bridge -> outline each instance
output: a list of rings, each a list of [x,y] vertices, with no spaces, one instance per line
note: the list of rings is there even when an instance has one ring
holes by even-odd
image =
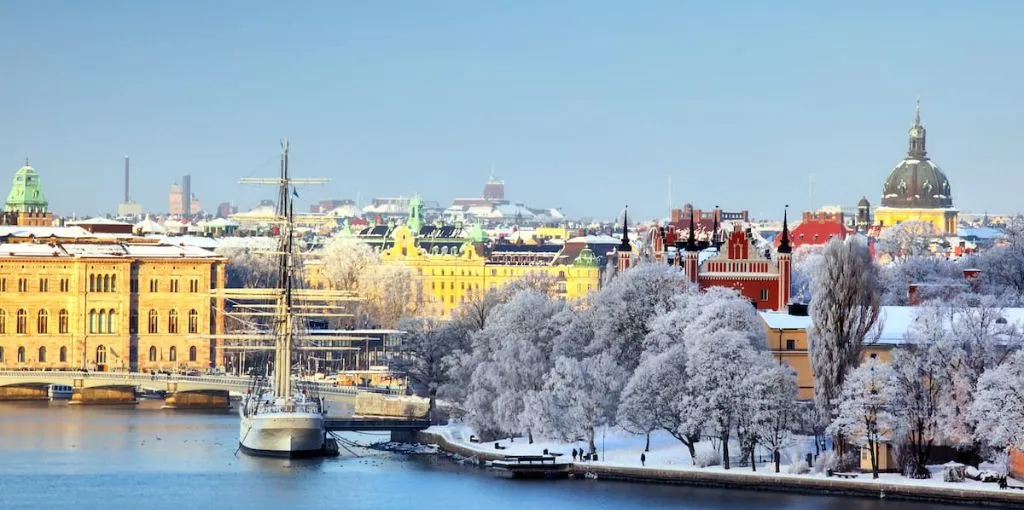
[[[327,431],[359,431],[363,432],[378,431],[391,431],[391,440],[398,442],[415,442],[415,433],[431,426],[430,420],[426,418],[375,417],[347,417],[345,418],[329,418],[324,421]]]
[[[44,371],[0,371],[0,401],[25,400],[47,400],[49,385],[65,385],[73,388],[72,403],[85,404],[137,404],[135,387],[166,391],[165,408],[230,408],[230,392],[245,392],[251,382],[250,377],[224,376],[204,376],[158,375],[124,372]],[[353,398],[360,394],[399,394],[401,390],[372,389],[341,386],[316,382],[305,382],[310,387],[324,396],[347,397]]]

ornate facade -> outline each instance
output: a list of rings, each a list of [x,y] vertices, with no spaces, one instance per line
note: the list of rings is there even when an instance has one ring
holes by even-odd
[[[890,173],[883,186],[881,206],[875,210],[875,220],[884,228],[906,221],[923,221],[933,225],[938,235],[957,235],[958,211],[954,208],[950,183],[943,171],[928,157],[926,146],[926,130],[921,122],[920,113],[920,105],[918,101],[914,122],[909,131],[908,154]]]

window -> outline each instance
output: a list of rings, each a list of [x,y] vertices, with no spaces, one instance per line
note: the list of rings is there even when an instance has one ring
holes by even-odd
[[[198,327],[199,319],[198,312],[194,309],[189,311],[188,318],[188,331],[190,334],[194,334],[198,333]]]
[[[110,275],[110,292],[116,292],[116,275]]]
[[[25,363],[26,359],[26,355],[24,346],[19,346],[18,350],[17,351],[17,362],[20,363]]]
[[[27,334],[27,311],[23,309],[18,309],[16,316],[16,330],[17,334]]]
[[[88,322],[88,333],[97,333],[97,327],[96,320],[97,322],[96,312],[95,308],[89,311]]]
[[[6,310],[0,310],[0,334],[6,334],[6,319],[7,315]]]
[[[107,313],[107,320],[106,331],[109,333],[116,333],[115,326],[115,311],[111,308]]]
[[[69,331],[69,312],[65,309],[60,309],[58,316],[58,330],[59,334],[67,334]]]
[[[39,281],[39,291],[42,292],[48,292],[48,279],[42,278]]]
[[[40,363],[45,363],[46,361],[46,350],[45,346],[38,348],[38,356],[37,361]]]
[[[796,343],[794,339],[789,339],[787,340],[786,341],[786,350],[790,350],[791,351],[796,349],[795,343]]]
[[[60,292],[65,293],[70,292],[70,283],[69,279],[63,277],[60,281]]]
[[[28,287],[27,278],[19,278],[18,283],[18,291],[21,292],[28,292]]]
[[[169,361],[174,362],[176,361],[176,347],[172,345],[169,349],[169,355],[168,357]]]
[[[0,291],[5,292],[7,291],[6,278],[2,278],[4,279],[0,279]]]
[[[59,362],[62,363],[66,363],[67,361],[67,347],[63,346],[62,346],[59,351]]]
[[[158,326],[159,316],[156,310],[151,309],[148,313],[148,333],[154,334],[158,332]]]
[[[110,292],[110,275],[104,275],[102,278],[102,292]]]
[[[103,344],[96,347],[95,360],[95,364],[106,364],[107,360],[107,355],[106,348]]]
[[[174,334],[178,333],[178,314],[176,310],[170,310],[168,314],[168,333]]]
[[[159,287],[158,286],[158,280],[154,279],[151,279],[149,283],[149,291],[152,292],[158,292]]]
[[[151,346],[149,349],[149,354],[148,358],[150,362],[155,362],[157,359],[157,350],[155,346]]]
[[[95,275],[91,274],[89,276],[89,292],[94,292],[96,289],[96,285],[95,283],[96,279]]]
[[[37,334],[47,334],[48,330],[48,313],[45,309],[43,310],[39,310],[37,314]]]
[[[175,293],[179,291],[179,281],[177,280],[171,280],[170,285],[170,292],[171,292]]]
[[[0,347],[0,362],[4,362],[4,351],[3,347]]]
[[[198,280],[193,279],[189,281],[189,291],[190,293],[194,293],[198,292]]]
[[[98,314],[98,333],[105,333],[110,332],[106,330],[107,322],[107,314],[105,310],[100,310]]]
[[[129,325],[129,334],[138,334],[138,314],[137,310],[130,310]]]
[[[197,349],[194,345],[189,348],[189,361],[194,363],[197,359]]]
[[[766,289],[761,289],[760,292],[760,300],[763,301],[767,301],[768,299],[768,290]]]

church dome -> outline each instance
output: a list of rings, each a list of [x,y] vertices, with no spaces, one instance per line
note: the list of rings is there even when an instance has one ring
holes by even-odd
[[[940,167],[927,157],[926,146],[926,131],[920,120],[920,110],[918,105],[914,123],[909,131],[909,148],[907,157],[898,163],[890,173],[883,186],[881,205],[886,207],[903,208],[924,208],[931,209],[953,207],[951,187],[948,179]]]

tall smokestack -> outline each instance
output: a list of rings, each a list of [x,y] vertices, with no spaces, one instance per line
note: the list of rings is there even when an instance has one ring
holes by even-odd
[[[129,162],[129,156],[125,154],[124,161],[124,203],[130,203],[130,185]]]

